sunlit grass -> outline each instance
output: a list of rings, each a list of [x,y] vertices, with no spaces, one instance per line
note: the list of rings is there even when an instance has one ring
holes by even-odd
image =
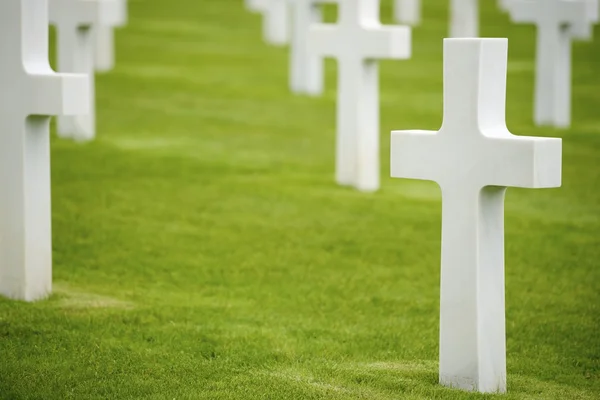
[[[182,399],[479,399],[496,397],[461,392],[437,386],[441,196],[435,183],[389,179],[389,132],[393,129],[438,129],[442,111],[442,40],[447,30],[445,1],[425,1],[424,24],[414,31],[414,58],[407,61],[384,61],[381,66],[382,140],[382,191],[365,195],[333,184],[336,63],[327,61],[327,91],[319,98],[291,96],[287,88],[288,50],[266,46],[260,39],[260,16],[247,13],[240,0],[131,1],[129,27],[119,32],[117,69],[97,78],[99,137],[94,143],[78,144],[52,138],[54,294],[49,300],[31,304],[0,300],[0,399],[80,399],[107,398]],[[516,134],[564,137],[563,188],[548,190],[509,190],[506,202],[507,345],[509,393],[505,399],[597,399],[600,395],[600,163],[600,34],[594,42],[574,45],[574,125],[566,131],[532,127],[534,30],[529,26],[511,26],[492,1],[482,2],[483,36],[509,36],[508,127]],[[390,21],[389,0],[383,9],[383,20]]]

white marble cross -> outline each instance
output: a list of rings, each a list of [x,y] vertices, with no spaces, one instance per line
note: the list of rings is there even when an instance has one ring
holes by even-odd
[[[334,0],[296,0],[292,2],[292,10],[293,22],[292,39],[290,49],[290,88],[293,93],[312,95],[320,95],[323,91],[324,61],[322,57],[317,56],[310,53],[308,45],[308,36],[311,26],[322,21],[322,12],[320,4],[334,2]]]
[[[473,38],[479,36],[479,0],[450,0],[450,31],[449,36],[452,38]]]
[[[112,70],[115,64],[115,46],[114,27],[109,25],[100,25],[95,30],[95,70],[101,72],[106,72]],[[119,14],[115,22],[115,27],[121,27],[126,25],[128,17],[128,13],[127,0],[117,0],[119,4]]]
[[[594,16],[589,15],[592,4],[589,0],[510,0],[507,4],[509,12],[513,21],[519,23],[534,23],[537,27],[536,68],[536,74],[534,108],[534,122],[538,125],[550,125],[558,127],[568,127],[571,122],[571,43],[573,38],[580,38],[584,39],[590,37],[592,24],[598,16],[596,11]]]
[[[504,293],[504,195],[507,187],[536,188],[557,187],[561,185],[561,139],[515,136],[508,131],[505,124],[506,79],[508,43],[506,39],[445,39],[444,44],[444,115],[440,131],[392,131],[391,144],[391,173],[393,177],[436,181],[442,189],[442,211],[440,359],[440,383],[447,386],[483,392],[506,392],[505,310]]]
[[[378,59],[408,59],[411,54],[411,29],[405,26],[385,27],[379,23],[379,0],[339,0],[338,24],[314,24],[309,33],[309,46],[312,53],[318,56],[329,56],[337,58],[338,70],[336,167],[336,181],[342,185],[352,185],[362,191],[373,191],[379,189],[379,104]]]
[[[99,26],[114,26],[118,20],[120,12],[118,2],[114,0],[49,0],[49,11],[50,23],[56,26],[57,32],[57,45],[58,57],[57,68],[59,72],[69,72],[84,73],[90,75],[90,110],[88,114],[72,116],[60,116],[57,120],[57,132],[59,136],[72,138],[78,140],[90,140],[95,138],[96,129],[95,112],[94,57],[94,38],[92,28]]]
[[[396,21],[402,24],[413,25],[419,25],[421,18],[421,0],[394,0],[394,17]]]
[[[280,46],[288,44],[290,37],[291,30],[290,25],[290,7],[289,0],[252,0],[248,5],[253,10],[262,13],[263,17],[263,37],[266,42],[273,45]]]
[[[0,275],[0,294],[9,298],[30,301],[42,298],[50,293],[52,277],[51,244],[50,163],[49,121],[52,115],[83,113],[87,111],[89,78],[84,75],[56,74],[51,69],[48,60],[48,10],[46,0],[1,0],[0,5]]]

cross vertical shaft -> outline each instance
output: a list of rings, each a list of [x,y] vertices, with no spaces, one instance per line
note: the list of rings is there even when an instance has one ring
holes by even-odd
[[[322,21],[322,12],[316,0],[298,0],[293,3],[293,18],[294,18],[290,59],[290,88],[293,93],[302,93],[310,95],[319,95],[323,90],[324,62],[320,56],[310,54],[308,47],[308,32],[311,24],[317,23]]]
[[[64,24],[61,26],[57,27],[57,52],[58,52],[57,63],[59,72],[78,73],[83,73],[93,76],[94,72],[94,38],[91,26],[78,26],[74,24],[71,26]],[[57,134],[61,137],[73,138],[83,140],[93,139],[95,136],[95,79],[90,79],[90,112],[87,114],[72,116],[68,116],[62,115],[57,117]]]
[[[34,300],[51,292],[52,261],[51,256],[50,183],[49,166],[50,162],[48,129],[49,117],[30,117],[26,119],[11,118],[4,113],[0,113],[0,118],[5,119],[2,127],[9,130],[0,133],[0,192],[2,200],[0,204],[0,293],[10,298],[26,300]]]
[[[103,26],[99,26],[94,32],[95,46],[94,44],[95,52],[95,70],[99,72],[106,72],[112,70],[115,64],[115,38],[114,31],[111,27]]]
[[[469,184],[461,177],[450,184],[439,178],[443,196],[442,221],[442,255],[440,320],[440,383],[469,390],[505,392],[506,387],[504,312],[504,274],[503,215],[504,187],[486,186],[484,181]],[[483,47],[478,39],[465,39],[454,43],[454,51],[444,51],[444,120],[440,135],[470,138],[472,133],[490,129],[491,135],[495,129],[505,129],[506,60],[507,48],[502,41],[494,41]],[[470,160],[457,160],[453,162],[468,164],[462,175],[467,176],[480,166],[475,163],[469,167]],[[458,152],[464,150],[447,143],[444,148]],[[448,165],[448,168],[458,169],[460,165]]]
[[[538,27],[536,52],[535,113],[534,117],[536,125],[549,125],[553,124],[559,127],[566,127],[570,125],[571,107],[571,39],[566,32],[567,26],[558,27],[550,25],[542,25]]]
[[[46,0],[2,0],[0,4],[0,65],[0,168],[0,294],[15,299],[33,301],[47,296],[51,289],[52,260],[51,243],[49,118],[53,115],[67,113],[72,115],[86,112],[89,79],[82,75],[56,74],[52,71],[47,60],[48,48],[48,6]]]
[[[377,190],[379,183],[379,104],[378,81],[378,64],[373,61],[365,61],[355,58],[338,61],[338,88],[337,119],[338,123],[336,147],[336,181],[343,185],[358,184],[361,190]]]
[[[440,320],[440,384],[467,390],[477,390],[485,392],[506,391],[505,345],[503,209],[505,188],[496,187],[472,188],[465,195],[464,187],[454,188],[442,188],[444,200],[442,210],[442,253]]]

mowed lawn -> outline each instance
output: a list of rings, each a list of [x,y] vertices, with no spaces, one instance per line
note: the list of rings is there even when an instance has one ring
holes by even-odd
[[[130,24],[118,33],[117,69],[97,78],[99,134],[94,143],[79,144],[52,137],[54,295],[34,304],[0,300],[0,399],[599,399],[600,387],[600,29],[596,29],[595,42],[574,44],[573,125],[568,131],[533,127],[532,109],[535,30],[530,26],[512,26],[492,1],[482,1],[482,36],[509,37],[508,126],[514,134],[563,137],[563,188],[545,190],[509,189],[506,201],[506,275],[508,396],[478,395],[440,387],[437,383],[439,311],[441,195],[435,183],[389,179],[389,132],[394,129],[439,129],[442,113],[442,40],[447,30],[447,1],[425,1],[424,23],[414,30],[414,52],[412,60],[381,62],[381,126],[382,190],[371,195],[333,184],[336,62],[327,61],[327,91],[319,98],[295,96],[288,92],[288,50],[263,44],[260,17],[245,11],[242,0],[140,0],[130,2]],[[390,1],[383,2],[382,20],[390,22]]]

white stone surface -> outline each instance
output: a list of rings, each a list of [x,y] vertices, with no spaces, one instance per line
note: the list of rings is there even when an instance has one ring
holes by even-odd
[[[398,23],[410,25],[414,26],[419,24],[421,20],[421,0],[394,0],[394,18]]]
[[[88,100],[89,78],[83,75],[57,74],[51,70],[48,60],[48,10],[46,0],[1,0],[0,5],[0,91],[0,294],[9,298],[30,301],[43,298],[51,292],[52,275],[49,120],[52,115],[85,113],[89,107]]]
[[[245,6],[249,11],[254,12],[260,12],[260,0],[244,0]]]
[[[536,74],[534,108],[534,121],[536,125],[551,125],[557,127],[569,127],[571,122],[571,45],[574,38],[591,38],[592,23],[598,18],[596,6],[588,0],[511,0],[508,4],[508,10],[513,21],[517,23],[534,23],[537,27],[536,64]]]
[[[452,38],[474,38],[479,36],[479,0],[450,0],[450,31],[449,36]]]
[[[83,141],[95,138],[96,131],[95,108],[94,61],[94,41],[93,28],[99,26],[115,26],[119,19],[120,13],[119,3],[115,0],[49,0],[49,13],[50,23],[56,27],[57,33],[57,68],[58,72],[84,73],[90,76],[90,90],[89,97],[90,110],[87,114],[72,116],[59,116],[57,120],[57,132],[60,137],[65,137]]]
[[[568,30],[569,34],[575,39],[584,40],[593,40],[593,25],[598,23],[599,19],[600,10],[599,9],[599,0],[582,0],[586,4],[585,9],[586,7],[585,15],[586,13],[586,22],[578,24],[573,24],[569,25]]]
[[[561,185],[561,139],[515,136],[507,130],[505,123],[506,80],[508,43],[506,39],[445,39],[444,44],[444,116],[440,131],[392,131],[391,144],[391,176],[398,178],[432,180],[440,185],[443,200],[442,213],[440,359],[440,383],[447,386],[482,392],[506,392],[505,310],[504,293],[504,227],[503,206],[506,187],[539,188],[557,187]]]
[[[115,64],[115,48],[114,27],[109,25],[103,25],[96,28],[94,32],[95,36],[95,70],[99,72],[107,72],[113,69]],[[128,17],[128,13],[127,0],[116,0],[119,4],[119,14],[116,22],[115,23],[115,27],[121,27],[126,25]]]
[[[261,13],[263,17],[263,39],[268,43],[277,46],[282,46],[289,43],[291,34],[291,29],[290,0],[253,0],[251,4],[252,9]]]
[[[323,92],[324,68],[324,61],[322,57],[310,53],[308,45],[308,37],[311,26],[322,21],[322,12],[320,4],[335,2],[332,0],[296,0],[292,2],[292,13],[293,19],[292,28],[292,39],[290,49],[290,88],[292,92],[299,94],[318,95]]]
[[[379,104],[378,59],[408,59],[411,54],[411,28],[398,26],[384,27],[379,22],[379,0],[339,0],[338,24],[317,24],[312,27],[309,34],[309,46],[312,53],[318,56],[337,58],[338,70],[336,165],[336,181],[342,185],[351,185],[362,191],[373,191],[378,189],[380,184],[379,171]]]
[[[508,9],[508,3],[512,0],[498,0],[498,7],[503,11],[507,11]]]

